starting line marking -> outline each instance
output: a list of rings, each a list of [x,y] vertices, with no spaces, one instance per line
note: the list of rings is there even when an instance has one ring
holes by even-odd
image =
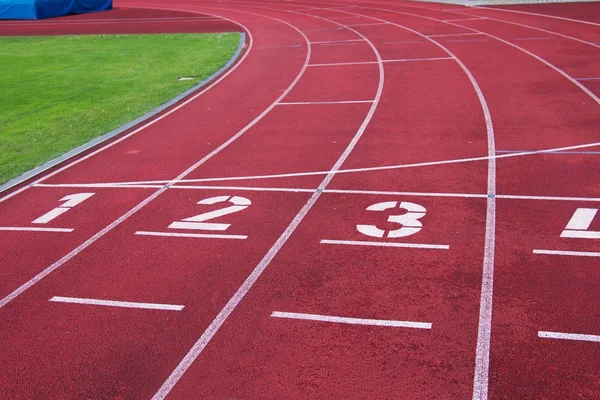
[[[241,240],[248,239],[246,235],[215,234],[202,234],[167,232],[143,231],[136,231],[134,235],[148,236],[171,237],[201,238],[218,239],[236,239]]]
[[[180,311],[185,307],[182,305],[158,304],[150,303],[126,302],[96,299],[80,298],[54,296],[48,300],[51,302],[57,302],[78,304],[91,305],[96,305],[116,307],[129,308],[149,309],[160,310]]]
[[[391,327],[397,327],[421,329],[432,329],[432,323],[406,321],[369,319],[341,317],[335,316],[329,316],[314,314],[295,313],[274,311],[271,315],[271,317],[293,319],[308,320],[324,322],[329,322],[350,324],[359,325],[367,325]]]
[[[444,250],[448,250],[450,246],[448,245],[427,244],[413,243],[385,242],[363,241],[336,240],[335,240],[324,239],[319,242],[322,244],[347,245],[362,246],[387,247],[410,248],[437,249]]]
[[[65,233],[71,232],[75,229],[71,228],[51,228],[31,227],[0,227],[0,231],[23,231],[46,232],[67,232]]]
[[[600,335],[579,334],[569,333],[554,332],[544,331],[538,331],[538,337],[543,338],[555,339],[570,340],[584,341],[595,342],[600,342]]]
[[[577,256],[600,257],[600,252],[590,252],[572,251],[554,250],[534,249],[533,254],[550,255],[554,255]]]
[[[283,106],[290,105],[321,105],[326,104],[324,105],[331,104],[347,104],[368,103],[372,103],[375,101],[371,100],[346,100],[342,101],[324,101],[318,102],[320,101],[314,102],[281,102],[276,105],[285,105]]]

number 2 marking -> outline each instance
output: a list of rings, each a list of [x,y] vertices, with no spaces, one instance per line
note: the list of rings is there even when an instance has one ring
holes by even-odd
[[[174,222],[169,225],[169,228],[174,229],[206,230],[215,231],[224,231],[229,228],[231,224],[223,223],[206,222],[222,216],[235,213],[246,209],[252,203],[249,199],[237,196],[219,196],[201,200],[196,204],[209,205],[226,202],[233,204],[233,205],[197,215]]]
[[[380,238],[396,238],[409,236],[415,234],[421,230],[423,224],[418,220],[425,215],[427,210],[422,206],[418,204],[407,202],[400,202],[399,208],[409,211],[401,215],[390,215],[387,221],[401,224],[401,228],[387,232],[387,236],[385,230],[381,229],[374,225],[356,225],[358,231],[368,236]],[[398,201],[390,201],[373,204],[365,209],[369,211],[384,211],[398,207]]]
[[[60,206],[53,209],[48,212],[40,217],[31,222],[34,224],[45,224],[51,221],[94,195],[94,193],[78,193],[63,197],[60,201],[65,201],[65,203]]]
[[[599,209],[583,208],[577,208],[564,230],[563,230],[560,237],[567,238],[600,239],[600,231],[590,231],[588,229],[597,213]]]

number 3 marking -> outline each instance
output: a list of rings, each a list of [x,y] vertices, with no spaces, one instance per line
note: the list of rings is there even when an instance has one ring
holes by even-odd
[[[402,227],[398,229],[389,231],[386,236],[386,231],[378,228],[374,225],[357,225],[357,230],[362,233],[368,236],[380,238],[396,238],[409,236],[415,234],[421,230],[423,224],[418,220],[423,217],[426,213],[425,207],[414,203],[406,202],[401,202],[399,208],[409,211],[401,215],[390,215],[387,221],[400,224]],[[369,211],[383,211],[397,207],[398,202],[394,201],[373,204],[365,209]]]
[[[249,199],[237,196],[219,196],[201,200],[196,204],[208,205],[226,202],[232,203],[233,205],[223,208],[200,214],[174,222],[168,226],[173,229],[211,230],[214,231],[225,231],[232,224],[220,223],[209,223],[205,222],[219,217],[241,211],[247,208],[252,203]]]

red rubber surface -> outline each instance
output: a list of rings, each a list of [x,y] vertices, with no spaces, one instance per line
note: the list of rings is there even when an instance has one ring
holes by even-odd
[[[358,5],[352,0],[203,2],[129,0],[112,12],[31,23],[0,22],[0,34],[129,33],[248,30],[248,42],[241,59],[217,85],[109,144],[57,168],[0,198],[0,363],[0,398],[189,399],[302,399],[306,398],[409,399],[530,399],[600,398],[600,342],[541,338],[539,331],[587,335],[600,340],[599,273],[600,240],[559,237],[577,209],[600,209],[599,161],[600,85],[600,8],[591,4],[505,6],[528,14],[439,4],[369,0]],[[421,229],[405,236],[380,238],[363,234],[356,225],[371,225],[388,232],[402,227],[388,217],[404,211],[369,211],[367,207],[384,202],[409,202],[425,207]],[[199,222],[229,224],[220,230],[171,228],[171,223],[225,207],[197,202],[219,196],[238,196],[245,205],[233,213]],[[273,311],[324,316],[431,323],[431,330],[272,317]],[[126,308],[47,301],[54,296],[185,306],[181,311]],[[95,194],[45,225],[31,223],[75,192]],[[229,238],[150,236],[146,233],[235,235]],[[536,254],[534,250],[589,252],[588,256]],[[70,228],[71,232],[11,231],[10,228]],[[600,216],[594,217],[586,231],[600,232]],[[560,148],[563,152],[528,154],[522,152]],[[349,245],[377,241],[388,247]],[[325,178],[334,165],[342,170]],[[484,306],[492,298],[491,315]],[[200,20],[216,14],[218,21]]]

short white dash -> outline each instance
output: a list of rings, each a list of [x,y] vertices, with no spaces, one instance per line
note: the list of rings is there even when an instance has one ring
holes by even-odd
[[[129,308],[148,309],[161,310],[180,311],[185,307],[182,305],[160,304],[148,303],[130,302],[116,301],[97,299],[66,297],[54,296],[48,301],[67,303],[89,305],[95,305],[116,307]]]
[[[71,232],[75,229],[71,228],[51,228],[31,227],[0,227],[0,231],[21,231],[44,232],[67,232],[65,233]]]
[[[242,240],[247,239],[247,235],[240,235],[218,234],[197,234],[189,233],[167,232],[141,231],[134,232],[136,235],[147,236],[170,237],[200,238],[219,239],[235,239]]]
[[[554,250],[534,249],[533,252],[534,254],[549,255],[558,255],[573,256],[596,257],[600,257],[600,252],[592,252],[572,251]]]
[[[324,239],[319,242],[322,244],[347,245],[358,246],[390,247],[405,248],[439,249],[445,250],[449,249],[449,245],[428,244],[414,243],[387,242],[361,241],[337,240],[332,240]]]
[[[538,331],[538,337],[542,338],[555,339],[572,340],[579,341],[600,342],[600,335],[579,334],[569,333],[554,332],[544,331]]]
[[[350,100],[346,101],[327,101],[305,102],[282,102],[277,104],[280,105],[287,106],[290,105],[311,105],[344,104],[352,104],[369,103],[373,103],[373,100]]]
[[[460,36],[468,36],[477,35],[481,35],[484,33],[454,33],[450,34],[439,34],[427,35],[425,36],[429,38],[436,37],[441,37]]]
[[[341,317],[337,316],[331,316],[311,314],[284,312],[276,311],[271,314],[271,317],[293,319],[318,321],[323,322],[342,323],[346,324],[365,325],[391,327],[413,328],[420,329],[431,329],[432,325],[431,323],[406,321],[370,319]]]

